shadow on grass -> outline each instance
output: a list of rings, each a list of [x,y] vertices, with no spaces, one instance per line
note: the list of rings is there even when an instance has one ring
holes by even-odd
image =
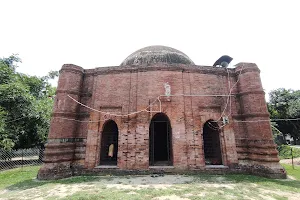
[[[107,177],[88,176],[78,176],[76,177],[72,177],[58,180],[42,181],[35,179],[29,179],[16,183],[5,188],[5,189],[10,190],[18,190],[23,189],[21,190],[29,189],[42,186],[48,184],[75,184],[87,182],[91,182],[99,180],[103,180],[103,179],[107,180],[112,179],[109,177],[105,178]]]
[[[298,180],[284,179],[273,179],[261,177],[253,175],[230,174],[221,175],[214,175],[202,174],[196,176],[201,180],[213,183],[219,182],[220,183],[229,183],[227,182],[236,183],[247,183],[245,184],[255,183],[261,185],[269,186],[272,185],[277,185],[278,187],[283,186],[296,189],[300,191],[300,181]]]
[[[252,175],[230,174],[221,175],[201,174],[196,175],[190,175],[195,178],[195,183],[199,183],[203,182],[210,183],[225,183],[223,184],[232,183],[238,183],[247,184],[254,183],[263,186],[270,186],[274,188],[279,188],[284,187],[289,190],[293,190],[299,192],[300,192],[300,180],[280,179],[270,179],[256,176]],[[36,179],[28,178],[22,180],[5,187],[5,189],[10,190],[22,190],[29,189],[42,186],[48,184],[75,184],[89,182],[93,182],[105,180],[109,181],[118,177],[110,176],[76,176],[72,177],[58,180],[44,181],[40,181]],[[188,184],[193,184],[192,182]]]

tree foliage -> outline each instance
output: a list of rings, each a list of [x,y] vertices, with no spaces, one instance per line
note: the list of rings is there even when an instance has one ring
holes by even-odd
[[[270,100],[268,104],[268,109],[272,120],[273,119],[295,119],[300,118],[300,90],[296,90],[295,92],[294,90],[279,88],[281,89],[274,90],[270,92],[269,97],[270,95]],[[278,129],[285,137],[288,134],[292,136],[295,142],[296,141],[300,139],[300,120],[283,120],[281,121],[276,121],[276,123],[273,123],[273,127],[276,127],[274,131],[278,133]]]
[[[41,144],[46,141],[48,131],[50,123],[50,116],[53,105],[53,96],[55,92],[55,88],[48,83],[48,80],[58,75],[57,72],[50,72],[48,76],[40,77],[28,75],[16,72],[16,64],[21,61],[16,55],[13,55],[8,58],[0,58],[0,147],[7,149],[27,148]]]

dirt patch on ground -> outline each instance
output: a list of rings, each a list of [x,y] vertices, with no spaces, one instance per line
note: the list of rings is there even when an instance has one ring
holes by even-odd
[[[167,175],[158,177],[144,176],[132,176],[125,178],[115,178],[110,181],[107,183],[106,181],[102,181],[102,183],[106,184],[107,188],[126,189],[134,190],[138,190],[148,188],[150,187],[156,189],[164,189],[172,187],[175,184],[183,184],[190,183],[193,181],[193,177],[189,176],[173,175]]]
[[[1,195],[0,200],[5,199],[19,199],[20,196],[23,199],[34,199],[38,200],[51,198],[49,199],[67,199],[71,196],[80,193],[88,195],[92,194],[97,195],[102,198],[117,199],[123,198],[128,200],[135,196],[136,199],[159,200],[178,200],[201,199],[217,199],[221,197],[224,199],[260,199],[271,200],[281,198],[295,200],[300,198],[300,192],[298,193],[282,189],[272,188],[255,183],[247,183],[231,181],[222,176],[216,177],[212,179],[203,179],[199,176],[169,175],[155,177],[149,176],[132,176],[116,177],[105,176],[95,180],[82,183],[63,184],[61,183],[51,183],[28,189],[12,190],[0,190]],[[110,196],[113,194],[120,194],[120,196]]]
[[[190,200],[187,198],[182,198],[178,196],[174,195],[169,195],[171,196],[166,196],[156,197],[151,200]]]
[[[290,164],[291,166],[292,162],[292,159],[282,159],[284,160],[280,160],[280,163],[286,164]],[[294,165],[299,165],[300,167],[300,156],[299,158],[295,158],[293,159],[294,163]]]
[[[22,199],[33,199],[38,200],[52,197],[51,198],[55,197],[57,199],[66,197],[80,191],[87,190],[94,187],[93,185],[81,184],[73,184],[69,185],[65,184],[59,184],[52,187],[47,188],[46,190],[42,188],[34,188],[23,190],[19,192],[18,192],[21,197],[22,195]]]
[[[274,190],[262,189],[261,188],[259,189],[262,194],[263,192],[262,197],[265,197],[261,199],[272,199],[276,200],[275,198],[271,197],[272,195],[276,195],[281,197],[285,197],[290,200],[298,200],[300,199],[300,195],[299,193],[291,192],[287,192],[276,190]],[[271,196],[269,196],[270,194]]]
[[[63,185],[58,185],[53,188],[54,189],[49,190],[47,195],[44,197],[51,197],[55,196],[59,198],[62,198],[75,193],[83,190],[87,190],[90,186],[91,189],[93,186],[84,184],[77,184],[71,185],[61,184]]]

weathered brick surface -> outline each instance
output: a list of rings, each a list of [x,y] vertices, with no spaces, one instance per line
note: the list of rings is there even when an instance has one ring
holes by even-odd
[[[68,176],[72,170],[78,174],[85,171],[94,171],[100,161],[101,141],[102,131],[106,120],[114,120],[118,127],[118,152],[117,171],[135,170],[140,171],[149,171],[149,127],[153,116],[157,113],[162,112],[169,118],[172,129],[172,137],[171,142],[173,171],[206,170],[203,147],[203,124],[209,120],[219,120],[223,114],[229,116],[229,124],[220,129],[220,140],[223,165],[228,166],[231,171],[247,171],[253,173],[260,174],[260,168],[263,172],[274,173],[271,177],[282,177],[285,173],[278,163],[278,157],[272,137],[269,121],[262,121],[254,123],[236,121],[246,121],[269,120],[266,104],[257,66],[251,63],[240,63],[235,69],[231,69],[178,64],[176,65],[156,64],[148,66],[124,66],[101,68],[86,70],[74,65],[64,65],[61,71],[49,134],[49,143],[46,147],[45,163],[39,173],[39,178],[44,179],[50,178],[52,173],[56,173],[55,178]],[[125,115],[148,108],[153,112],[142,112],[122,117],[92,111],[74,102],[67,95],[99,111],[121,115]],[[152,102],[165,93],[164,83],[170,83],[172,96],[168,97],[162,96],[156,102],[150,106]],[[230,102],[227,96],[215,96],[219,95],[227,95],[234,84]],[[256,167],[257,171],[249,170],[252,166],[262,166],[262,168]],[[67,153],[63,153],[68,143]],[[86,121],[90,120],[90,123],[73,120]],[[56,150],[50,146],[56,145]],[[230,88],[227,82],[230,81]],[[65,170],[66,174],[62,175]]]

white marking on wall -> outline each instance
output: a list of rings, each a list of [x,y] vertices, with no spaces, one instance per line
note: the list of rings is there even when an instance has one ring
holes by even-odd
[[[164,82],[165,94],[166,96],[170,96],[171,94],[171,87],[169,83],[167,81],[165,84]]]

